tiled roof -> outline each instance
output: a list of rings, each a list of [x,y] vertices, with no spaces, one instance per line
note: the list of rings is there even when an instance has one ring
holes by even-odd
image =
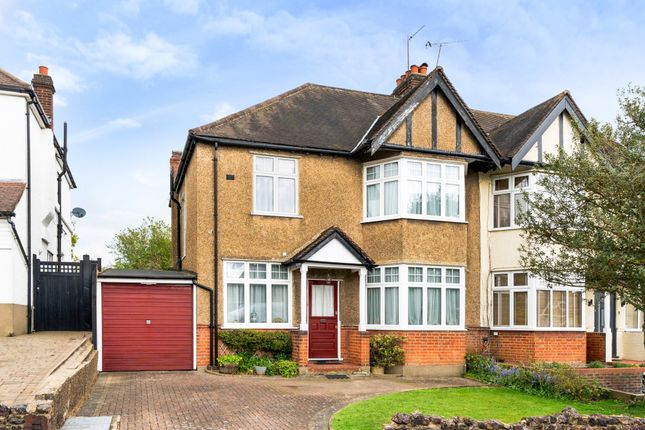
[[[13,213],[20,200],[26,186],[26,183],[15,181],[2,181],[0,184],[0,214],[5,215]]]
[[[27,89],[31,87],[29,84],[23,81],[1,68],[0,69],[0,85],[10,86],[15,87]]]
[[[473,109],[470,110],[473,116],[477,121],[485,132],[488,133],[495,128],[496,128],[508,121],[514,117],[513,115],[504,114]]]

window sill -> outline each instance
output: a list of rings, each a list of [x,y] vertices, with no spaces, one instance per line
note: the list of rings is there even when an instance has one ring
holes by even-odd
[[[497,326],[494,326],[489,329],[495,331],[522,331],[545,332],[585,332],[586,328],[549,327],[542,327],[520,326],[511,327],[505,326],[501,327]]]
[[[522,230],[524,229],[522,227],[514,226],[512,227],[501,227],[495,228],[493,227],[489,228],[489,232],[505,231]]]
[[[435,222],[443,222],[459,224],[468,224],[468,222],[464,220],[459,219],[443,218],[430,218],[422,217],[404,216],[400,216],[396,215],[398,216],[388,217],[364,218],[361,222],[361,224],[365,224],[377,222],[397,220],[413,220]]]
[[[248,328],[257,329],[298,329],[298,327],[293,325],[289,323],[224,323],[221,328],[224,329],[250,329]]]
[[[465,332],[467,330],[461,326],[413,326],[409,325],[405,326],[397,325],[367,325],[366,328],[367,330],[400,331],[461,331]]]
[[[284,218],[288,218],[301,219],[305,218],[302,215],[290,214],[268,213],[254,212],[251,212],[251,216],[273,217]]]
[[[626,328],[625,327],[624,332],[629,333],[643,333],[643,331],[640,327],[639,329],[633,328]]]

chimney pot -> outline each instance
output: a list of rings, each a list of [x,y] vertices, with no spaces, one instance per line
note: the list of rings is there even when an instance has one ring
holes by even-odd
[[[408,69],[405,74],[405,78],[409,77],[411,73],[410,69],[409,71]]]
[[[410,69],[411,73],[418,73],[419,71],[419,67],[416,65],[412,65]]]
[[[39,66],[39,74],[44,75],[48,75],[48,67],[44,66],[40,65],[42,66]]]
[[[427,74],[428,63],[422,63],[419,68],[419,72],[424,75]]]

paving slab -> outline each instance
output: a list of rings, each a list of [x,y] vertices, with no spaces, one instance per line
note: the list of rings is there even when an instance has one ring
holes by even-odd
[[[67,420],[61,430],[110,430],[112,426],[113,420],[113,416],[101,416],[97,417],[74,417]]]

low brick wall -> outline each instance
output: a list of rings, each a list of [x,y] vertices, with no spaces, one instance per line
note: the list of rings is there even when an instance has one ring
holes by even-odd
[[[492,330],[490,338],[490,351],[497,360],[512,363],[528,363],[537,361],[565,363],[575,365],[583,365],[586,361],[586,332],[550,331],[546,332],[538,331],[514,331]]]
[[[635,367],[631,368],[582,368],[576,369],[576,372],[586,377],[596,379],[604,386],[611,389],[636,394],[640,394],[642,389],[642,376],[645,372],[645,368]]]
[[[306,366],[308,363],[308,333],[303,331],[292,331],[290,332],[292,344],[292,359],[296,362],[301,366]]]
[[[471,354],[481,354],[484,349],[484,338],[487,337],[490,341],[490,329],[487,327],[468,327],[466,335],[466,353]]]
[[[573,429],[598,430],[602,429],[625,430],[635,430],[645,428],[645,419],[621,416],[588,415],[579,415],[573,408],[567,408],[561,414],[539,417],[531,417],[522,419],[519,423],[505,424],[495,420],[481,421],[468,418],[458,417],[448,419],[434,416],[425,416],[419,413],[407,414],[398,414],[393,417],[391,423],[383,426],[383,430],[468,430],[472,429],[495,430],[558,430]]]
[[[208,325],[197,324],[197,329],[196,335],[197,343],[197,367],[208,366],[210,363],[210,330]]]
[[[587,356],[586,359],[587,363],[593,361],[600,361],[604,362],[606,359],[606,352],[605,348],[606,346],[605,333],[587,332],[586,335],[586,352]]]

